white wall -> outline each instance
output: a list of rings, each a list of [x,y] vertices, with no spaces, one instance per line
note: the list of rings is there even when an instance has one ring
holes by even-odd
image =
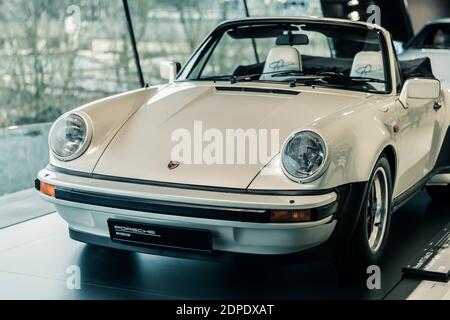
[[[427,22],[434,19],[446,17],[450,17],[450,0],[407,0],[410,16],[413,24],[414,32],[417,33],[423,26]]]

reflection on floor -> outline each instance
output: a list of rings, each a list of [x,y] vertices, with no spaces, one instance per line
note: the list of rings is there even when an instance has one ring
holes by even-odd
[[[349,277],[338,274],[332,263],[327,261],[286,266],[269,266],[226,264],[178,259],[115,251],[87,246],[69,239],[67,233],[67,226],[56,213],[0,230],[0,299],[179,299],[301,299],[322,298],[345,299],[384,299],[426,298],[418,286],[429,287],[430,283],[421,283],[419,279],[403,279],[401,269],[450,219],[450,204],[432,203],[423,192],[394,215],[389,250],[382,266],[382,289],[370,291],[366,286],[366,277]],[[67,281],[73,280],[67,272],[71,266],[79,266],[81,271],[81,290],[68,290]],[[434,299],[448,298],[449,292],[440,283],[440,293],[433,291]]]
[[[49,203],[41,200],[35,189],[29,189],[0,197],[0,229],[38,217],[54,212],[54,207]]]

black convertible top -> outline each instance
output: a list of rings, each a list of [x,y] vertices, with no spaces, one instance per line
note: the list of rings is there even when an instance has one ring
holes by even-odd
[[[410,78],[430,78],[435,79],[435,76],[433,74],[430,59],[427,57],[423,58],[418,59],[401,61],[399,62],[401,71],[403,76],[403,79],[406,80]]]

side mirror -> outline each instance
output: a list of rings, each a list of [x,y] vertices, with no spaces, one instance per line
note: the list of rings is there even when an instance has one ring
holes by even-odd
[[[408,79],[404,85],[399,99],[405,108],[409,107],[413,107],[416,105],[423,105],[425,100],[436,100],[440,98],[441,88],[439,80],[431,79],[416,78],[414,79]]]
[[[181,64],[177,62],[173,62],[167,61],[166,62],[162,62],[160,66],[160,74],[161,78],[168,80],[170,81],[168,82],[173,82],[176,78],[178,73],[181,69]]]

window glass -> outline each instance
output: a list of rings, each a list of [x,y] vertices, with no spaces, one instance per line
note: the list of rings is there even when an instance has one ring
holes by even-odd
[[[276,47],[274,38],[232,39],[226,32],[214,49],[212,54],[201,72],[202,78],[213,77],[217,75],[233,75],[238,66],[253,65],[265,60],[272,48]],[[316,32],[303,32],[309,36],[310,45],[306,46],[301,46],[297,45],[291,46],[298,50],[300,54],[323,57],[331,57],[331,49],[327,37]],[[199,62],[199,66],[203,65]],[[257,53],[255,56],[255,49]],[[203,57],[206,58],[207,54]],[[199,72],[200,70],[195,71]]]
[[[414,48],[442,49],[450,49],[450,24],[437,24],[431,25],[426,27],[418,36],[411,46]]]
[[[211,56],[202,73],[202,78],[210,76],[214,76],[218,74],[223,75],[232,75],[237,65],[249,65],[256,64],[257,62],[253,48],[251,39],[242,39],[235,41],[227,34],[225,34],[220,42],[215,48],[212,56]]]
[[[138,81],[121,1],[98,0],[10,0],[0,2],[0,96],[0,182],[0,195],[14,192],[31,187],[38,171],[48,163],[47,135],[52,122],[62,114],[71,109],[97,99],[138,87]]]
[[[130,7],[145,81],[152,85],[167,82],[160,77],[159,66],[162,61],[176,61],[184,65],[189,57],[206,36],[222,21],[231,19],[244,17],[245,13],[242,0],[219,0],[215,1],[207,0],[129,0]]]
[[[247,0],[248,5],[251,16],[319,16],[323,16],[321,0]]]
[[[332,43],[325,35],[315,32],[311,32],[305,31],[301,32],[307,35],[309,39],[309,46],[294,46],[301,54],[314,56],[325,57],[331,57],[332,53],[333,53],[332,48]]]
[[[351,90],[386,93],[389,89],[390,80],[385,73],[385,53],[382,48],[381,37],[377,31],[355,26],[338,26],[332,23],[302,22],[281,22],[274,19],[251,22],[242,22],[225,25],[218,29],[204,45],[204,50],[194,57],[198,62],[191,62],[192,69],[187,68],[178,79],[228,81],[239,78],[248,81],[294,82]]]

